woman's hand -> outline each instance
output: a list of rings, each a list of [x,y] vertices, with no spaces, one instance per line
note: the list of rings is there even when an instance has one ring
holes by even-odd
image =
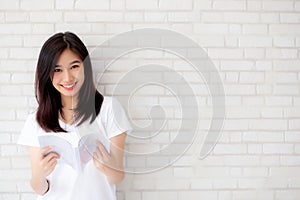
[[[58,154],[53,152],[47,153],[53,147],[49,146],[48,146],[41,149],[40,149],[38,157],[38,166],[36,166],[36,176],[40,178],[45,178],[50,174],[53,172],[57,163],[57,159],[59,159],[59,155]]]
[[[93,159],[95,167],[103,173],[106,174],[106,172],[108,169],[109,168],[119,170],[118,167],[120,167],[116,164],[118,163],[114,157],[108,153],[106,149],[101,142],[97,141],[96,143],[97,145],[96,152],[94,152]]]
[[[123,133],[114,137],[110,139],[110,152],[108,152],[101,142],[97,141],[97,147],[96,152],[94,152],[93,160],[94,162],[94,166],[101,172],[107,176],[109,182],[113,184],[116,184],[120,182],[124,179],[123,162],[123,154],[126,136],[126,132]]]
[[[51,152],[47,154],[46,154],[51,148],[52,147],[48,146],[41,149],[37,147],[29,147],[30,158],[31,160],[32,174],[31,185],[34,190],[37,194],[43,195],[44,194],[48,191],[49,187],[48,182],[46,178],[49,174],[53,172],[57,163],[57,158],[58,160],[59,156],[57,153]]]

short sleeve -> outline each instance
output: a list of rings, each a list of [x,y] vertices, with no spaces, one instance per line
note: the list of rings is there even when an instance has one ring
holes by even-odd
[[[115,98],[110,97],[108,100],[107,115],[106,127],[106,131],[108,138],[111,138],[120,134],[124,132],[129,133],[131,132],[132,128],[129,121],[128,122],[128,118],[123,108],[117,99]]]
[[[38,134],[38,125],[35,118],[36,114],[34,113],[28,116],[24,126],[18,139],[17,144],[26,146],[30,146],[39,147],[39,144],[37,136]]]

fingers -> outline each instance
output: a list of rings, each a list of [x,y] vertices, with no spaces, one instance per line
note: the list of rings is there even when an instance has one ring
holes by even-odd
[[[99,161],[97,156],[95,152],[93,155],[93,159],[94,165],[98,168],[100,164],[100,161]]]
[[[56,158],[56,159],[60,158],[59,154],[58,154],[54,152],[51,152],[45,156],[44,157],[45,160],[49,162],[51,159]]]
[[[48,151],[52,149],[52,147],[51,146],[47,146],[43,148],[40,150],[41,155],[45,155]]]
[[[97,156],[95,157],[102,165],[109,166],[110,166],[113,161],[112,162],[112,158],[111,155],[107,152],[105,148],[102,144],[101,142],[97,141],[97,146],[95,154]]]
[[[94,164],[98,166],[100,164],[97,164],[101,162],[98,158],[96,151],[93,155],[93,158]]]
[[[97,158],[98,158],[102,160],[103,156],[103,155],[99,147],[97,147],[96,149],[96,153],[95,151]]]
[[[101,161],[97,158],[97,154],[95,153],[94,152],[93,160],[94,166],[102,172],[105,173],[105,169],[103,164],[102,161]]]
[[[56,154],[59,158],[59,156],[56,152],[52,152],[50,151],[52,148],[52,146],[47,146],[45,147],[40,150],[40,154],[44,157],[46,157],[50,154]]]
[[[105,173],[106,168],[111,168],[115,162],[113,157],[107,151],[103,144],[100,142],[98,141],[96,142],[97,146],[96,151],[94,153],[93,159],[95,167],[101,171],[101,172]]]
[[[55,169],[53,168],[55,167],[57,163],[57,159],[52,159],[48,164],[51,169]]]
[[[104,165],[103,158],[101,151],[97,148],[93,155],[93,159],[94,163],[97,168],[100,168],[103,163]]]
[[[42,173],[46,176],[50,174],[54,169],[57,163],[58,155],[54,153],[50,153],[50,154],[43,158],[40,163],[40,168],[42,171]]]
[[[102,156],[102,157],[106,158],[111,156],[110,155],[107,151],[106,149],[101,142],[98,141],[96,142],[97,146],[97,152],[99,149],[99,151]]]
[[[99,168],[102,168],[104,164],[104,161],[107,160],[107,155],[104,151],[103,153],[103,147],[102,149],[103,145],[98,141],[95,143],[97,143],[97,147],[95,152],[94,152],[93,156],[94,164],[95,162],[97,166],[95,167]]]
[[[53,152],[51,152],[44,156],[45,153],[49,152],[52,148],[51,146],[48,146],[41,149],[40,152],[43,157],[41,158],[40,165],[41,169],[43,170],[45,174],[50,174],[54,169],[57,163],[57,159],[60,157],[57,153]]]
[[[54,169],[57,163],[57,160],[55,159],[51,160],[44,168],[45,172],[48,174],[50,174]]]
[[[59,158],[57,154],[55,153],[51,153],[49,154],[43,158],[41,162],[43,166],[50,165],[48,164],[54,162],[52,161],[57,161],[58,157]]]

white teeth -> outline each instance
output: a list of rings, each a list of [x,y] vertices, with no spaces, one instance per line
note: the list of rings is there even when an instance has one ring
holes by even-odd
[[[70,88],[74,86],[76,84],[71,84],[73,85],[63,85],[63,87],[68,88]]]

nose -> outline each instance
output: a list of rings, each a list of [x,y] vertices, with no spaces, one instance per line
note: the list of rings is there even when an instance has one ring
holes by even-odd
[[[70,70],[63,70],[65,71],[64,74],[64,80],[65,82],[69,82],[72,81],[73,77],[72,79],[72,74]]]

